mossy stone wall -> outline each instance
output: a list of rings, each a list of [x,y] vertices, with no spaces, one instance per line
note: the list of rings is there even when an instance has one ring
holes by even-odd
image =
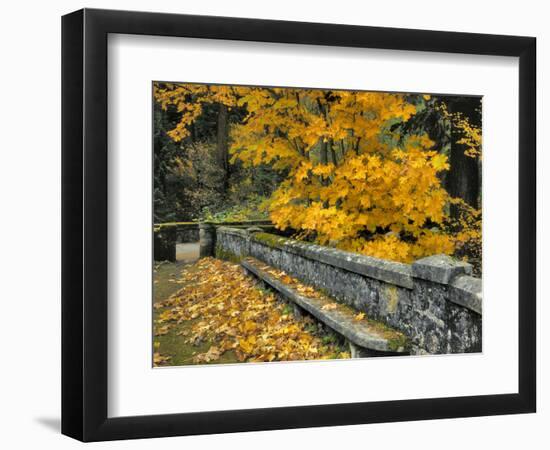
[[[216,230],[216,255],[221,258],[238,261],[247,256],[251,256],[291,275],[366,314],[371,318],[380,321],[402,332],[411,340],[414,354],[439,354],[477,352],[481,351],[482,318],[481,311],[481,281],[469,275],[470,267],[443,256],[433,257],[418,261],[411,265],[377,259],[320,246],[301,242],[262,232],[222,227]]]

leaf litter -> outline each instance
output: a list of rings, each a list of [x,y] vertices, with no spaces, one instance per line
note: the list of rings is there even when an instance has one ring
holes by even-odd
[[[194,264],[186,267],[177,280],[183,287],[167,299],[153,305],[157,312],[154,335],[161,336],[180,323],[189,325],[177,332],[186,344],[198,345],[210,343],[208,350],[193,356],[192,363],[196,364],[216,362],[226,352],[233,351],[239,362],[254,362],[349,358],[350,354],[342,345],[334,333],[321,327],[309,316],[299,318],[293,315],[288,305],[278,299],[273,292],[262,288],[258,282],[246,274],[239,265],[213,258],[204,258]],[[159,348],[155,348],[154,366],[170,365],[170,356],[161,354]],[[322,295],[310,287],[300,285],[298,291],[305,295]],[[277,275],[296,286],[296,281],[279,270]]]

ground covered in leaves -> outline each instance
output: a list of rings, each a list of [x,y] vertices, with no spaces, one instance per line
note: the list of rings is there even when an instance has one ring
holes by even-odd
[[[318,324],[310,317],[299,318],[293,315],[291,306],[278,299],[273,292],[265,289],[253,278],[245,274],[239,265],[212,258],[205,258],[192,265],[179,265],[165,263],[155,267],[154,340],[154,366],[214,363],[257,362],[346,358],[351,357],[343,342],[337,335]]]

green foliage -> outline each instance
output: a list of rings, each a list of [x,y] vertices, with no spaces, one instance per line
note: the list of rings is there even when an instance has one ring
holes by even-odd
[[[253,194],[246,200],[244,200],[245,204],[235,204],[229,207],[217,210],[209,206],[202,209],[201,220],[219,222],[228,222],[235,221],[235,222],[251,220],[268,220],[269,218],[266,202],[266,198]]]

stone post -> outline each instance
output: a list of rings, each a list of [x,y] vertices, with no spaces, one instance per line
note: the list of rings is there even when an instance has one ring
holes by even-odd
[[[176,243],[177,233],[175,228],[165,228],[167,229],[162,229],[154,233],[154,260],[159,261],[167,261],[176,262]]]
[[[200,258],[214,256],[215,252],[216,238],[216,229],[213,224],[208,222],[199,223],[200,256]]]
[[[440,254],[422,258],[412,263],[412,273],[414,277],[429,281],[447,285],[456,277],[460,275],[472,275],[472,266],[468,263],[457,260],[445,254]]]

